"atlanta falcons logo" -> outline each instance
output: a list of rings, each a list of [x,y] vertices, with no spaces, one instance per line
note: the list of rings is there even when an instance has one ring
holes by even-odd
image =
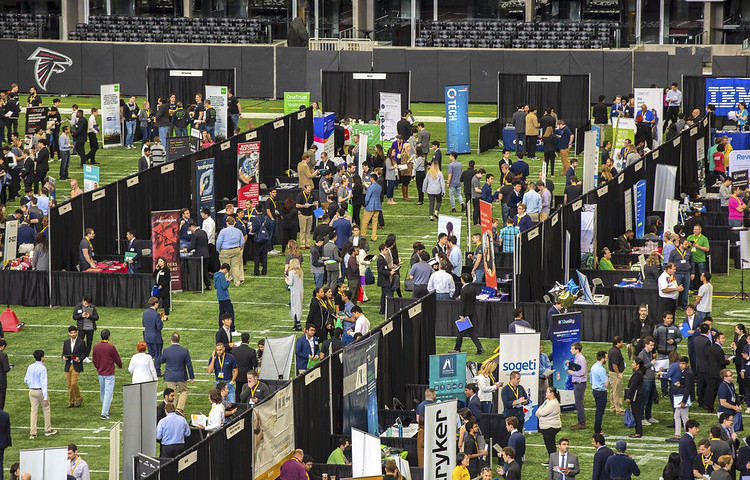
[[[46,91],[47,84],[53,73],[62,73],[67,69],[64,67],[73,65],[72,59],[60,53],[44,48],[39,47],[28,58],[28,60],[35,60],[34,76],[37,84],[41,89]]]

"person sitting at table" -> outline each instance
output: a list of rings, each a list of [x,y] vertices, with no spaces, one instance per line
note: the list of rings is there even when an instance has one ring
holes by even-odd
[[[629,229],[616,239],[617,253],[630,253],[633,249],[630,242],[634,237],[634,232]]]
[[[615,270],[611,260],[612,254],[610,250],[606,246],[602,251],[602,256],[599,261],[599,266],[597,267],[601,270]]]

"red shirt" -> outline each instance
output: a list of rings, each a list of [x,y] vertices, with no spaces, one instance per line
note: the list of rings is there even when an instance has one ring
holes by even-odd
[[[122,368],[122,362],[116,347],[105,340],[94,345],[92,356],[92,361],[97,371],[98,375],[105,376],[113,376],[115,373],[115,364],[120,368]]]

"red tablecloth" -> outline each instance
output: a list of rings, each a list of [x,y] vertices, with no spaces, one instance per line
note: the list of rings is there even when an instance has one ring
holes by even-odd
[[[83,272],[94,273],[127,273],[127,265],[123,263],[114,261],[112,262],[104,262],[98,263],[93,267],[86,270]]]

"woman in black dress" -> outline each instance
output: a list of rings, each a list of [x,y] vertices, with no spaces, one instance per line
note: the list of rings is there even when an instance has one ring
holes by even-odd
[[[352,194],[351,203],[353,211],[352,212],[352,217],[353,225],[361,226],[360,221],[360,214],[365,202],[365,190],[362,179],[357,173],[352,176]]]
[[[164,320],[167,321],[171,306],[170,290],[171,286],[171,277],[170,270],[164,258],[160,256],[157,260],[157,264],[153,273],[154,279],[154,285],[158,290],[158,296],[160,305],[164,310]]]
[[[286,247],[290,240],[296,240],[299,229],[298,211],[295,206],[294,201],[290,198],[286,198],[282,206],[281,213],[282,253],[285,253]]]
[[[629,436],[633,438],[641,438],[643,433],[642,427],[643,413],[643,389],[644,371],[643,360],[639,357],[635,357],[631,363],[633,373],[629,381],[627,389],[625,393],[625,401],[629,403],[631,411],[635,420],[635,433]]]

